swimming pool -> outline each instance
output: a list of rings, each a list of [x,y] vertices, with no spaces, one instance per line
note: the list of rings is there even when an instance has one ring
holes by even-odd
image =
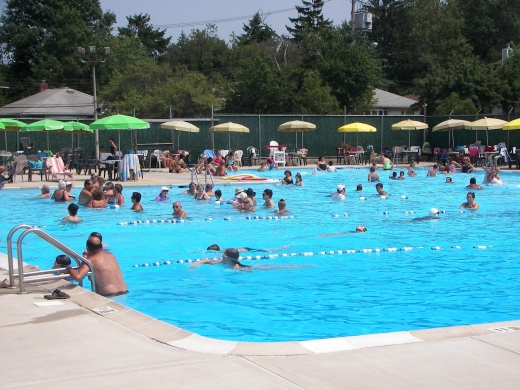
[[[144,214],[135,214],[126,207],[116,210],[79,210],[84,222],[78,225],[66,225],[58,222],[66,213],[66,205],[34,198],[35,190],[1,191],[5,211],[0,223],[1,251],[6,253],[5,238],[12,227],[21,223],[45,226],[44,230],[78,251],[83,250],[87,234],[94,230],[100,231],[120,262],[131,293],[122,298],[125,305],[203,336],[240,341],[279,341],[302,340],[519,319],[520,275],[516,239],[520,176],[506,172],[502,175],[507,186],[488,186],[476,195],[481,210],[459,213],[458,205],[464,202],[470,175],[453,174],[454,184],[444,184],[445,177],[425,178],[426,170],[419,170],[419,177],[392,182],[383,171],[378,171],[390,196],[383,200],[375,194],[374,185],[366,182],[368,170],[347,168],[334,173],[311,174],[310,169],[304,172],[304,187],[285,186],[262,183],[251,184],[260,200],[263,188],[273,188],[274,200],[285,199],[294,219],[251,219],[227,205],[216,205],[212,202],[198,202],[181,194],[184,188],[172,188],[167,204],[152,202],[160,188],[125,188],[123,193],[128,201],[132,190],[143,193]],[[190,264],[176,261],[214,256],[205,247],[217,242],[221,247],[288,248],[279,252],[267,253],[278,257],[243,261],[247,264],[282,266],[270,271],[237,272],[218,266],[203,266],[189,270]],[[24,261],[44,267],[50,265],[57,253],[55,249],[32,236],[24,239]],[[180,200],[191,218],[181,224],[145,224],[121,226],[118,222],[170,218],[173,200]],[[329,200],[338,183],[347,185],[347,200],[338,204]],[[447,212],[437,220],[412,221],[427,214],[431,206]],[[250,186],[246,183],[234,183],[230,186],[218,186],[229,199],[237,186]],[[362,223],[369,231],[363,234],[326,235],[353,230]],[[275,216],[259,207],[254,216]],[[281,179],[282,171],[261,174]],[[360,193],[353,191],[359,182],[366,188]],[[133,267],[158,262],[161,266]],[[482,183],[483,173],[476,173],[477,181]],[[253,252],[244,255],[266,255]],[[353,249],[356,253],[341,253]]]

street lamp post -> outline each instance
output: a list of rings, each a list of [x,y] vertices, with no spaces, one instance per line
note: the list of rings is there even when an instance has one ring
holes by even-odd
[[[96,54],[96,46],[89,46],[89,59],[85,59],[85,49],[82,47],[78,47],[78,53],[80,57],[81,62],[86,63],[90,63],[92,66],[93,92],[94,102],[93,100],[94,112],[94,120],[98,120],[97,94],[96,87],[96,76],[95,69],[96,63],[104,63],[110,53],[110,47],[104,47],[103,52],[103,59],[99,59]],[[94,130],[95,140],[95,151],[96,161],[99,161],[99,135],[98,130]]]

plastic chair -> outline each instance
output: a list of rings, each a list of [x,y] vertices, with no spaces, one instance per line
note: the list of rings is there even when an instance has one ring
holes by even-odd
[[[345,163],[345,149],[342,147],[338,147],[337,150],[337,164],[341,164],[341,162]]]
[[[40,174],[40,180],[44,181],[43,180],[43,175],[45,175],[46,182],[48,179],[48,170],[44,162],[39,155],[29,155],[27,161],[29,174],[28,172],[28,181],[32,181],[32,175],[35,173],[39,172]]]
[[[238,166],[242,167],[242,163],[243,151],[241,150],[236,150],[234,153],[234,158],[235,164],[240,165]]]
[[[16,176],[20,174],[22,178],[22,182],[24,182],[24,171],[26,168],[27,159],[27,155],[23,154],[14,158],[13,165],[14,163],[13,182],[13,183],[16,182]]]
[[[258,152],[256,148],[252,146],[249,146],[246,151],[246,156],[245,158],[251,168],[254,164],[252,163],[257,160],[257,164],[260,160],[260,156],[259,158]]]

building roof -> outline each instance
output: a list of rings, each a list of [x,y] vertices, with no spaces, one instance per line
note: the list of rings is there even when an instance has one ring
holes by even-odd
[[[4,106],[0,108],[0,117],[43,117],[61,119],[76,118],[81,117],[85,118],[89,117],[93,117],[93,96],[65,87],[66,88],[47,89],[28,97]]]
[[[378,108],[394,108],[409,109],[411,105],[417,103],[417,100],[415,100],[398,95],[376,88],[374,92],[374,106]]]

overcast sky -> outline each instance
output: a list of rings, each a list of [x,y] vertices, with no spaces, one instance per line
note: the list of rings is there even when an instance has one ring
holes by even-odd
[[[297,16],[296,5],[301,6],[302,0],[162,0],[99,0],[104,11],[110,10],[116,14],[117,20],[117,27],[126,26],[127,22],[126,16],[141,14],[150,14],[152,24],[157,28],[166,29],[166,36],[172,36],[173,44],[183,29],[187,34],[193,29],[203,29],[208,22],[217,25],[219,37],[227,41],[233,31],[240,36],[243,32],[242,26],[258,11],[266,17],[266,22],[279,34],[287,34],[286,25],[290,25],[288,18]],[[352,4],[350,0],[330,0],[325,2],[323,10],[324,16],[329,19],[335,24],[339,24],[344,20],[350,20],[350,16]]]

